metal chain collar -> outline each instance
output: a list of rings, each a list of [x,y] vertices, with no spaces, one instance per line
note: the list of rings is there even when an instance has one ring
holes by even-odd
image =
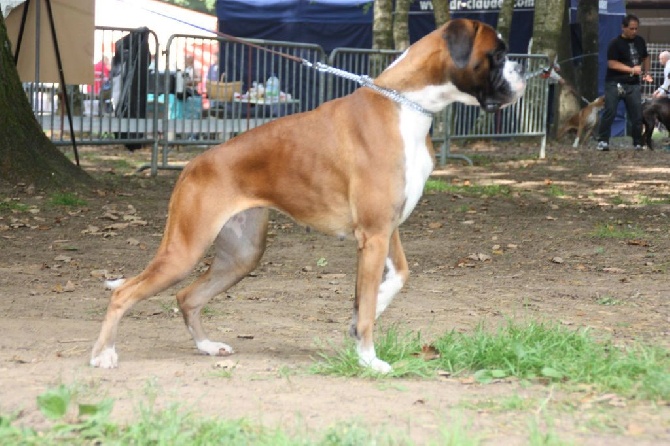
[[[336,68],[330,66],[321,62],[313,64],[307,60],[303,60],[303,64],[311,68],[314,68],[319,71],[328,73],[356,82],[360,85],[371,89],[402,105],[405,105],[418,112],[428,117],[433,118],[433,113],[420,105],[404,96],[399,92],[395,90],[377,86],[370,77],[366,75],[358,75]]]

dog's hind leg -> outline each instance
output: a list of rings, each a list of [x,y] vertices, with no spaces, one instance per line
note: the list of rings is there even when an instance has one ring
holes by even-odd
[[[389,250],[389,254],[386,260],[386,266],[383,280],[380,285],[377,299],[376,312],[376,319],[381,315],[404,285],[409,277],[409,269],[400,239],[397,227],[391,238]]]
[[[265,250],[268,219],[269,211],[264,208],[255,208],[241,212],[230,219],[221,230],[214,243],[215,253],[212,263],[208,270],[192,284],[178,293],[177,298],[185,323],[194,340],[199,351],[206,354],[215,356],[227,355],[233,353],[232,348],[224,343],[209,341],[202,326],[200,314],[203,307],[208,302],[210,298],[225,291],[237,283],[256,267]]]
[[[90,364],[95,367],[108,368],[116,368],[118,359],[115,349],[115,341],[119,322],[123,316],[134,304],[170,287],[184,278],[195,265],[204,251],[204,247],[195,253],[181,250],[176,247],[169,249],[161,245],[156,256],[142,273],[122,283],[112,294],[98,339],[93,349]]]
[[[195,199],[191,180],[187,177],[176,185],[170,204],[170,209],[163,238],[154,258],[140,274],[122,283],[112,294],[98,339],[93,349],[90,364],[95,367],[108,368],[116,368],[118,359],[115,349],[115,342],[119,323],[124,314],[136,303],[172,286],[185,278],[201,258],[205,251],[212,243],[231,214],[221,207],[210,205],[205,198]],[[219,198],[216,194],[207,194],[200,190],[200,196]]]

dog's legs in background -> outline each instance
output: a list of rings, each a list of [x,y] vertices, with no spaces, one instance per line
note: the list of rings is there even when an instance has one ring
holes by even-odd
[[[359,363],[363,366],[381,373],[387,373],[392,370],[389,364],[377,358],[373,340],[373,335],[376,312],[377,299],[382,276],[384,271],[385,261],[389,251],[389,235],[382,232],[373,233],[362,230],[355,230],[355,236],[358,242],[358,263],[354,313],[350,333],[356,340]]]
[[[597,125],[597,121],[596,124],[593,125],[588,128],[585,133],[583,137],[583,140],[587,142],[587,144],[593,133],[593,132]]]
[[[226,355],[233,352],[231,347],[223,343],[210,341],[206,335],[201,323],[200,313],[203,307],[208,302],[210,298],[225,291],[237,283],[256,267],[265,250],[268,219],[269,211],[264,208],[254,208],[240,213],[231,218],[221,230],[215,241],[215,255],[210,268],[192,284],[177,294],[177,300],[187,327],[200,351],[209,355]]]
[[[405,255],[401,244],[398,229],[396,229],[392,235],[388,258],[386,260],[386,268],[383,281],[379,288],[376,309],[376,318],[378,318],[388,306],[407,281],[409,274],[409,270]]]

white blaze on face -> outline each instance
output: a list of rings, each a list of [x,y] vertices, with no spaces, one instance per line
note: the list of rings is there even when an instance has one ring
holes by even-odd
[[[521,97],[524,92],[526,83],[524,78],[521,74],[518,63],[510,60],[506,58],[505,64],[503,70],[503,76],[508,83],[512,92],[513,92],[514,96],[513,100],[510,102],[514,102]]]

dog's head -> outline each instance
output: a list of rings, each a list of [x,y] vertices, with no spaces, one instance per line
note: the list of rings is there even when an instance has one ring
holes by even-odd
[[[446,42],[451,63],[447,65],[448,78],[461,92],[471,96],[486,111],[493,112],[504,106],[514,102],[522,95],[525,89],[525,82],[520,65],[508,59],[506,45],[494,29],[488,25],[478,21],[463,19],[457,19],[449,22],[442,28],[443,37]]]
[[[605,97],[604,95],[595,99],[591,104],[592,105],[596,108],[599,109],[604,107],[605,103]]]
[[[408,97],[435,113],[453,102],[461,102],[470,105],[478,105],[490,113],[518,100],[525,90],[525,82],[520,65],[507,58],[507,47],[493,28],[481,22],[467,19],[456,19],[448,22],[443,26],[414,44],[377,79],[378,83],[400,90]]]

